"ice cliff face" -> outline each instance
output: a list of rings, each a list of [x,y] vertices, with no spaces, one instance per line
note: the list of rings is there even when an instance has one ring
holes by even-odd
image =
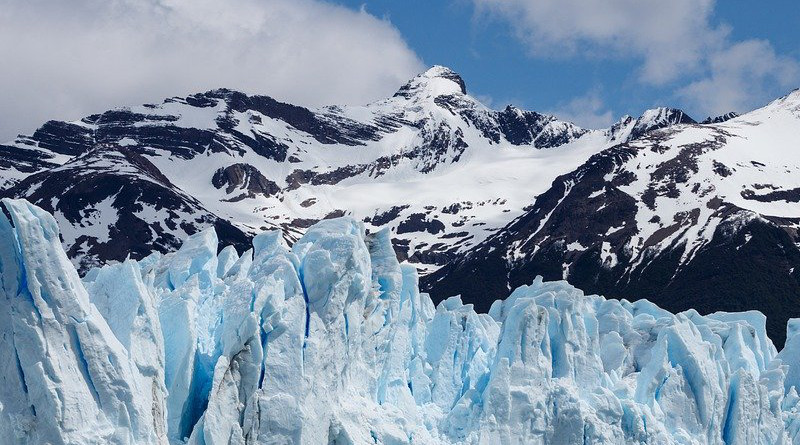
[[[347,218],[321,221],[289,249],[277,231],[256,236],[252,249],[240,256],[230,247],[218,252],[216,233],[210,229],[190,237],[178,252],[93,269],[82,282],[60,245],[57,225],[51,215],[24,201],[4,200],[9,219],[0,215],[0,357],[0,443],[240,444],[275,443],[341,444],[468,443],[657,443],[706,444],[800,443],[796,385],[800,380],[800,323],[791,321],[786,348],[779,355],[765,333],[765,318],[757,312],[701,316],[692,311],[673,315],[644,300],[632,303],[585,295],[565,282],[534,281],[494,304],[488,314],[479,314],[454,296],[435,307],[427,295],[418,293],[416,270],[397,262],[386,231],[366,236],[363,224]]]

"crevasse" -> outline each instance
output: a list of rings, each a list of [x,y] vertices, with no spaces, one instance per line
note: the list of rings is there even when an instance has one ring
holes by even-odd
[[[588,296],[564,282],[535,281],[494,304],[488,314],[479,314],[455,296],[435,306],[427,295],[418,293],[416,270],[397,261],[387,231],[367,235],[359,222],[346,218],[321,221],[290,249],[277,232],[262,233],[241,257],[231,248],[219,249],[212,229],[189,237],[179,251],[94,269],[81,280],[60,246],[58,229],[51,215],[22,200],[4,200],[9,219],[0,216],[0,444],[118,444],[445,444],[592,443],[713,444],[800,443],[798,405],[800,321],[791,321],[786,347],[779,355],[765,333],[765,318],[758,313],[700,315],[693,311],[673,315],[644,300],[633,303]]]

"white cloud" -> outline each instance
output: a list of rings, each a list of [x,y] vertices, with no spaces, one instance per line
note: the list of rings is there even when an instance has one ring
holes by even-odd
[[[19,132],[28,132],[47,119],[74,119],[115,106],[134,104],[221,87],[233,88],[311,106],[333,103],[364,103],[390,94],[400,85],[425,67],[392,25],[363,11],[355,11],[318,0],[85,0],[0,0],[0,85],[0,139],[8,140]]]
[[[800,78],[800,65],[794,60],[776,54],[769,42],[761,40],[748,40],[733,45],[726,49],[710,56],[708,76],[693,82],[678,91],[678,96],[703,114],[714,116],[730,111],[745,112],[763,104],[771,98],[796,86]]]
[[[477,100],[488,108],[494,109],[499,105],[496,101],[493,96],[486,94],[479,94],[471,93],[475,98]]]
[[[582,127],[594,129],[605,128],[614,123],[614,113],[604,104],[598,89],[594,89],[581,96],[576,97],[569,101],[561,104],[553,110],[547,112],[563,120],[574,123]]]
[[[746,111],[796,86],[800,79],[797,61],[777,54],[769,42],[761,40],[730,41],[730,27],[711,23],[716,0],[472,0],[480,17],[495,17],[509,22],[534,57],[585,57],[605,59],[639,59],[638,80],[645,85],[676,88],[675,97],[685,105],[692,106],[691,113],[720,114],[731,110]]]
[[[714,0],[588,0],[473,0],[479,14],[493,15],[510,22],[519,36],[536,56],[586,56],[606,58],[635,57],[643,60],[639,76],[644,82],[659,84],[673,80],[688,70],[697,70],[704,54],[710,49],[719,46],[727,33],[725,29],[711,26],[708,19],[713,11]]]

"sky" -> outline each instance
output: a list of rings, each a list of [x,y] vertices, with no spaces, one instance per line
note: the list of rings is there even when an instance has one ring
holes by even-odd
[[[494,109],[510,104],[552,114],[590,128],[605,127],[625,114],[636,115],[653,106],[678,106],[697,119],[730,111],[747,112],[800,86],[800,2],[793,0],[751,1],[747,0],[281,0],[0,0],[0,128],[0,140],[9,140],[19,133],[29,133],[48,119],[70,120],[118,106],[155,102],[223,86],[308,106],[331,104],[363,104],[392,94],[404,81],[433,64],[448,66],[462,75],[470,93]]]
[[[404,0],[338,0],[341,4],[363,9],[392,23],[424,62],[446,65],[463,75],[471,92],[496,109],[510,103],[529,109],[552,112],[586,126],[604,127],[624,114],[636,115],[653,106],[677,106],[698,119],[731,111],[745,112],[800,86],[800,2],[793,0],[754,2],[750,0],[677,0],[667,1],[635,0]]]

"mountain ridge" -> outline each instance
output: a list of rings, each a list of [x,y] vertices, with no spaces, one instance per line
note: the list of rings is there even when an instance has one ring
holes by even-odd
[[[423,287],[435,295],[448,294],[457,283],[465,298],[485,308],[492,296],[502,293],[535,271],[548,279],[567,279],[582,289],[620,298],[647,298],[671,310],[697,309],[702,313],[758,309],[768,316],[768,333],[779,346],[784,341],[783,326],[787,319],[798,316],[800,270],[797,229],[800,222],[796,176],[800,161],[790,145],[800,133],[800,96],[795,91],[755,111],[716,124],[690,125],[662,130],[600,152],[570,174],[559,177],[548,192],[538,196],[525,215],[440,270],[423,279]],[[486,279],[499,274],[507,278],[499,282]]]
[[[793,268],[796,223],[791,209],[800,188],[790,177],[796,162],[750,155],[737,141],[750,141],[751,146],[783,147],[797,131],[797,120],[791,117],[798,94],[796,90],[768,105],[788,111],[779,119],[760,110],[700,124],[680,110],[663,107],[647,110],[637,118],[626,116],[607,129],[585,129],[549,115],[510,106],[493,111],[468,94],[464,80],[451,70],[437,65],[401,86],[393,96],[362,106],[327,106],[310,109],[223,88],[166,100],[162,103],[114,109],[73,122],[49,121],[32,134],[0,146],[0,183],[3,196],[27,198],[57,217],[66,250],[82,273],[110,261],[123,261],[129,251],[134,259],[153,249],[166,252],[176,249],[183,238],[213,225],[224,243],[243,249],[257,232],[279,228],[292,244],[316,221],[346,215],[365,221],[370,232],[389,227],[398,256],[421,270],[423,286],[441,300],[461,288],[439,284],[441,276],[490,250],[514,252],[514,241],[526,251],[496,259],[497,274],[483,275],[495,296],[538,275],[575,280],[583,287],[614,296],[637,297],[664,292],[675,274],[689,265],[712,271],[724,257],[719,252],[698,262],[693,252],[712,243],[715,228],[703,224],[723,216],[734,237],[748,234],[729,217],[742,208],[754,215],[745,226],[767,221],[757,240],[764,253],[783,248],[785,252],[762,262],[765,271]],[[736,293],[733,299],[743,309],[761,308],[770,315],[770,336],[782,343],[780,305],[768,299],[756,304],[750,294]],[[800,296],[792,273],[780,279],[782,301],[792,303]],[[644,252],[665,258],[655,279],[629,273],[653,262]],[[540,233],[535,224],[552,211],[561,224]],[[644,229],[640,246],[633,231],[611,231],[622,223]],[[630,293],[615,286],[624,269],[632,285]],[[710,310],[728,307],[721,297],[700,306]],[[721,202],[703,194],[712,186],[725,196]],[[609,170],[586,164],[599,155]],[[670,244],[687,242],[686,256]],[[738,269],[719,271],[722,278],[736,275]],[[655,288],[635,287],[647,281],[661,283]],[[515,238],[539,235],[534,244]],[[760,253],[746,250],[745,264]],[[512,234],[525,220],[534,225]],[[711,158],[730,152],[735,160]],[[697,184],[697,190],[684,190],[687,183]]]
[[[33,133],[2,146],[3,151],[15,154],[1,173],[7,196],[29,196],[49,211],[57,212],[58,196],[46,195],[48,191],[69,188],[66,177],[82,177],[80,156],[98,156],[94,149],[102,146],[104,151],[137,151],[148,164],[139,174],[145,179],[154,172],[163,179],[165,170],[172,179],[165,182],[170,194],[189,195],[207,194],[206,189],[193,190],[171,174],[172,165],[158,165],[166,157],[189,162],[208,153],[228,154],[237,161],[218,165],[206,174],[214,187],[232,171],[238,184],[226,183],[219,202],[258,200],[260,195],[278,196],[306,187],[334,186],[357,176],[381,177],[402,166],[397,176],[445,170],[468,152],[499,144],[543,149],[563,146],[592,132],[547,115],[511,107],[498,111],[490,110],[466,94],[465,82],[452,70],[437,65],[401,86],[393,97],[362,107],[323,106],[314,110],[283,103],[266,96],[253,96],[227,89],[217,89],[182,97],[167,98],[162,104],[119,108],[71,122],[49,121]],[[241,235],[227,241],[236,245],[262,227],[282,227],[292,240],[310,222],[345,210],[333,205],[321,212],[308,212],[272,225],[263,217],[242,228],[235,219],[221,213],[217,199],[209,203],[189,206],[207,215],[206,220],[224,219],[240,227]],[[352,161],[361,155],[322,157],[303,148],[311,144],[318,153],[327,146],[363,147],[397,135],[399,131],[418,135],[403,148],[390,141],[362,162]],[[67,243],[71,255],[88,254],[81,271],[109,259],[102,253],[72,249],[79,236],[76,232]],[[118,250],[142,251],[146,242],[160,249],[176,246],[176,242],[144,238],[138,248]],[[171,240],[181,239],[203,225],[187,224],[187,230],[164,230]],[[70,225],[83,228],[94,225],[79,218],[77,210],[65,209]],[[360,215],[363,219],[377,217],[401,202]],[[252,180],[249,175],[258,176],[259,190],[238,191]],[[434,252],[407,251],[406,257],[438,257]],[[65,208],[100,203],[99,198],[90,203],[84,201],[64,204]],[[423,207],[407,214],[404,219],[419,220]],[[271,161],[299,167],[290,169],[263,165]],[[308,192],[299,203],[313,203],[317,198]],[[73,172],[58,179],[59,169],[72,167]],[[472,206],[455,200],[442,207]],[[473,132],[471,144],[465,142],[466,132]],[[479,204],[485,207],[487,201],[503,201],[500,196]],[[510,209],[494,210],[495,217]],[[628,136],[612,135],[609,139],[617,140]],[[162,222],[141,220],[155,226]],[[244,159],[255,155],[257,162]],[[302,144],[292,142],[303,137]]]

